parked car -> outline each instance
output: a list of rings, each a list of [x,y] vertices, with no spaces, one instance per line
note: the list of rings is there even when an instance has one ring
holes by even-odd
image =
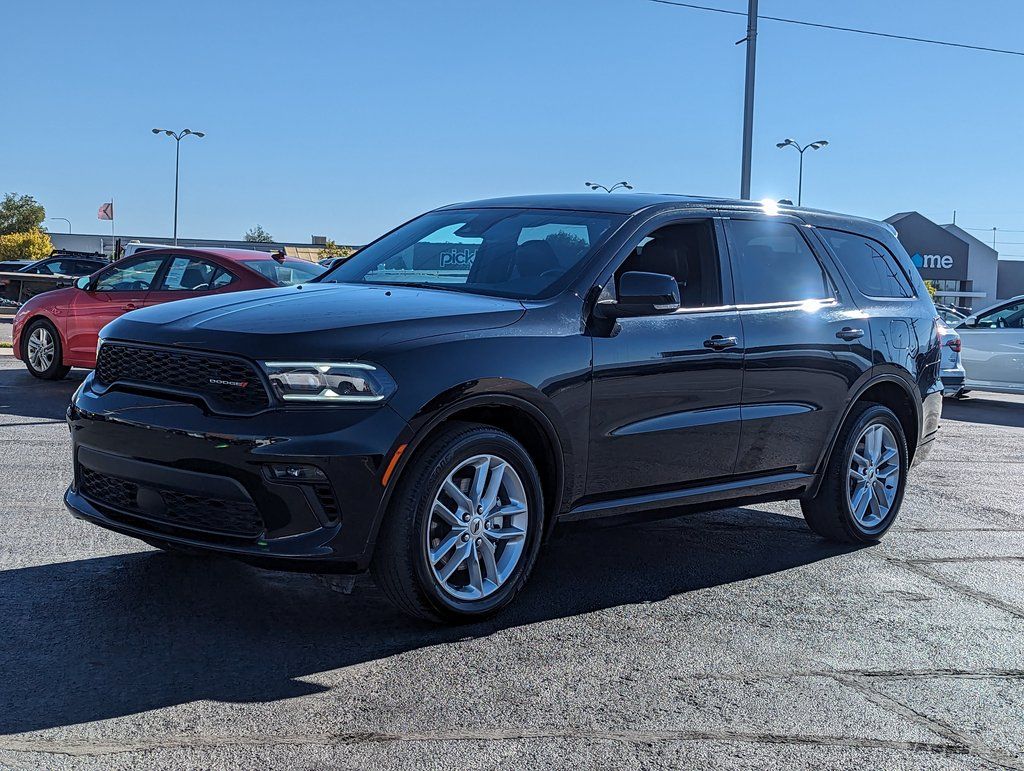
[[[967,316],[951,306],[936,304],[935,307],[941,319],[948,325],[954,327]]]
[[[91,274],[108,264],[106,260],[95,256],[55,253],[51,257],[35,261],[31,261],[16,270],[16,275],[0,276],[0,297],[21,303],[38,294],[70,285],[75,277]],[[25,278],[29,276],[46,277],[39,280]],[[10,263],[0,263],[3,268]]]
[[[42,379],[61,379],[73,366],[92,368],[95,364],[97,334],[104,325],[126,312],[174,300],[295,284],[313,279],[324,271],[319,266],[297,259],[276,257],[264,252],[228,249],[178,249],[165,247],[120,260],[91,275],[80,278],[75,285],[37,295],[23,304],[15,316],[13,326],[13,348],[15,356],[24,361],[30,373]]]
[[[632,194],[535,196],[465,203],[432,211],[394,230],[312,284],[228,297],[208,297],[140,310],[111,322],[102,332],[96,370],[84,380],[69,409],[75,476],[64,501],[75,516],[165,549],[216,552],[274,569],[351,573],[369,569],[397,607],[427,620],[470,621],[498,612],[523,588],[545,537],[556,523],[620,515],[655,515],[780,499],[799,499],[808,526],[827,540],[872,543],[889,531],[899,511],[910,466],[925,456],[936,435],[941,406],[939,325],[925,286],[889,227],[855,217],[727,200]]]
[[[1015,394],[1024,393],[1024,294],[967,317],[956,328],[963,342],[962,358],[966,376],[964,395],[972,390]]]
[[[11,272],[15,272],[19,271],[23,268],[31,265],[35,262],[32,260],[9,260],[5,261],[0,261],[0,273]]]
[[[962,395],[966,376],[961,360],[962,343],[959,334],[944,323],[940,327],[940,335],[942,347],[941,353],[940,377],[943,384],[943,396],[956,398]]]

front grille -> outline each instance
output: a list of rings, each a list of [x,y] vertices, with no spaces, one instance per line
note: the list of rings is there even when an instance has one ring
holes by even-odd
[[[80,465],[80,487],[83,494],[93,500],[143,518],[182,528],[242,537],[255,537],[263,531],[264,525],[255,506],[251,503],[203,496],[160,488],[144,487],[132,481],[99,472]],[[162,504],[144,511],[140,508],[139,497],[140,488],[145,493],[158,496]]]
[[[97,381],[104,386],[120,383],[193,394],[205,400],[213,411],[231,413],[252,413],[268,407],[270,402],[262,380],[252,364],[240,359],[200,353],[188,353],[115,343],[104,343],[100,349],[95,372]]]

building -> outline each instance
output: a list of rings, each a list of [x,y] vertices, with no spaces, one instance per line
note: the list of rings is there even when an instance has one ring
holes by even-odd
[[[287,255],[314,262],[320,258],[320,251],[326,243],[326,236],[312,236],[310,243],[294,242],[259,243],[240,240],[199,239],[179,237],[177,245],[181,247],[208,248],[236,248],[267,251],[283,250]],[[173,239],[153,236],[118,235],[116,236],[49,232],[49,235],[55,249],[89,253],[111,254],[118,242],[122,248],[132,241],[169,246],[173,245]]]
[[[896,229],[898,238],[912,258],[922,277],[933,285],[937,302],[978,310],[994,304],[999,300],[1024,293],[1024,270],[1004,267],[1015,261],[999,259],[998,251],[955,224],[940,225],[911,210],[885,219]]]
[[[1024,295],[1024,260],[1001,260],[998,269],[998,282],[997,295],[1000,300],[1006,300],[1017,296]]]

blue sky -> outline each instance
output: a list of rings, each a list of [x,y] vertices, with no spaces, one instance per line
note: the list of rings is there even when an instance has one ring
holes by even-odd
[[[396,0],[259,2],[41,2],[6,6],[3,58],[7,86],[0,126],[0,189],[33,194],[52,215],[71,218],[76,232],[106,232],[95,210],[113,195],[119,233],[170,235],[173,191],[173,142],[149,129],[191,127],[208,135],[183,142],[180,235],[236,238],[258,221],[278,239],[304,240],[314,233],[360,244],[422,210],[455,201],[506,194],[583,190],[583,182],[630,180],[639,190],[735,196],[738,192],[743,74],[743,18],[662,6],[642,0]],[[910,208],[945,222],[956,208],[960,225],[1024,230],[1024,209],[1018,196],[1024,165],[1020,144],[1024,58],[963,51],[764,22],[760,37],[753,179],[753,197],[796,197],[797,153],[774,148],[782,138],[829,139],[830,147],[806,157],[805,204],[879,217]],[[1024,6],[1019,0],[860,0],[854,4],[813,0],[761,0],[761,13],[1009,48],[1020,48]],[[744,10],[745,0],[705,0],[708,5]],[[1002,248],[1006,254],[1024,254],[1022,245]],[[1024,232],[1004,239],[1024,242]]]

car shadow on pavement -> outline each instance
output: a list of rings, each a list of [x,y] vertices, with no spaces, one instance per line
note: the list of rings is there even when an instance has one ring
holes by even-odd
[[[493,621],[454,628],[413,621],[390,607],[368,579],[361,579],[352,595],[333,593],[308,575],[267,572],[225,559],[185,557],[150,551],[13,569],[0,573],[0,734],[19,733],[112,718],[195,701],[268,702],[330,690],[301,678],[426,647],[494,634],[504,629],[625,605],[646,603],[799,567],[854,550],[825,543],[806,530],[797,518],[744,507],[631,526],[576,529],[558,534],[544,549],[529,585],[510,609]]]
[[[16,367],[0,369],[0,415],[6,415],[22,418],[26,423],[34,419],[63,421],[71,396],[88,373],[88,370],[73,369],[66,378],[56,381],[47,381],[38,379],[29,374],[22,363],[12,359]],[[0,426],[13,424],[5,420],[0,420]]]
[[[944,399],[941,419],[1009,427],[1024,428],[1024,402],[1010,400],[1021,397],[989,398],[972,395],[964,400]]]

